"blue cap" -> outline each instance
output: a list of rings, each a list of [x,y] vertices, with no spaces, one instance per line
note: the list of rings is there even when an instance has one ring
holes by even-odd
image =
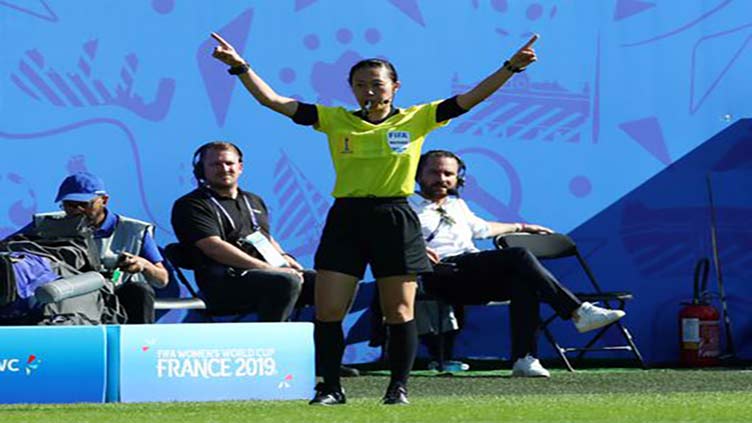
[[[99,196],[106,195],[104,184],[100,178],[88,172],[79,172],[66,177],[60,186],[55,202],[70,201],[80,201],[82,202],[89,201]]]

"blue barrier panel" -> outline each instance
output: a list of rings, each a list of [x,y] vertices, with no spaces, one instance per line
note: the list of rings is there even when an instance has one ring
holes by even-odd
[[[315,381],[315,371],[313,339],[313,325],[309,323],[214,323],[200,324],[125,325],[120,327],[119,368],[109,370],[119,372],[119,400],[123,402],[236,400],[248,399],[271,400],[308,398],[312,394]],[[108,398],[115,398],[115,394],[111,392]]]
[[[107,349],[107,375],[106,396],[105,398],[106,402],[119,402],[120,382],[119,378],[120,358],[120,325],[106,325]]]
[[[105,328],[100,326],[88,326],[86,327],[0,327],[0,403],[51,403],[104,402],[105,396],[106,358],[105,347],[106,343]]]

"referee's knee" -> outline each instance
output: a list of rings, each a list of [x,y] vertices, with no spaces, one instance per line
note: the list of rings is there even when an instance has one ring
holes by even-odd
[[[384,317],[387,324],[399,324],[408,322],[414,318],[414,308],[406,304],[400,304],[393,307],[389,307],[388,306],[389,310],[383,310]]]

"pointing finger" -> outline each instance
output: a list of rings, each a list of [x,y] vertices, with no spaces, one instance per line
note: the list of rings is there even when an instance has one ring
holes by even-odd
[[[212,31],[211,36],[213,38],[222,45],[229,48],[232,47],[230,43],[225,40],[218,34]]]
[[[539,38],[540,37],[539,34],[533,34],[531,38],[528,41],[520,50],[523,50],[531,47]]]

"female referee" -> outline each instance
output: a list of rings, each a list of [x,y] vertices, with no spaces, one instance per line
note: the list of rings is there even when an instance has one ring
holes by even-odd
[[[406,197],[414,193],[415,174],[425,135],[469,110],[492,94],[514,75],[537,59],[531,45],[538,39],[536,34],[497,70],[468,92],[447,99],[402,109],[394,106],[394,97],[401,85],[395,69],[387,60],[369,59],[357,63],[350,70],[348,81],[360,108],[356,111],[301,102],[278,94],[258,76],[233,46],[216,33],[211,33],[218,44],[212,56],[231,67],[228,73],[239,76],[246,89],[263,105],[292,119],[297,124],[311,126],[327,135],[336,178],[333,194],[335,201],[329,212],[315,258],[317,274],[315,289],[316,320],[314,333],[318,371],[323,377],[310,404],[328,405],[343,404],[347,401],[338,376],[345,345],[342,322],[350,307],[359,281],[369,264],[376,280],[389,336],[387,351],[390,363],[391,380],[383,400],[383,404],[407,404],[407,380],[416,354],[418,341],[413,312],[417,274],[431,270],[417,217],[407,204]]]

